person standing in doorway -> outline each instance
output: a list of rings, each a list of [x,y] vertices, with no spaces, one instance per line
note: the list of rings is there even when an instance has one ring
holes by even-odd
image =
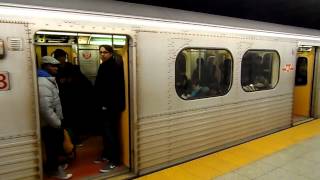
[[[68,130],[72,132],[72,141],[77,147],[81,147],[82,138],[81,137],[89,132],[88,123],[92,115],[93,110],[92,106],[92,102],[93,86],[89,80],[84,76],[80,70],[80,67],[71,63],[67,59],[67,53],[61,49],[57,49],[53,52],[54,58],[60,61],[60,65],[58,73],[56,77],[60,92],[60,97],[63,110],[64,121],[64,125]]]
[[[120,165],[120,156],[119,127],[121,113],[125,108],[125,98],[124,75],[123,62],[121,56],[115,54],[112,47],[108,45],[101,45],[99,48],[100,57],[102,62],[98,70],[95,83],[95,95],[97,96],[96,101],[99,113],[99,119],[101,120],[103,129],[102,135],[104,148],[101,156],[95,162],[100,162],[103,160],[107,160],[107,164],[104,168],[100,169],[100,172],[108,172],[113,169]]]
[[[59,95],[59,90],[54,76],[58,73],[58,66],[60,62],[54,58],[50,56],[42,56],[42,62],[41,69],[38,70],[39,100],[40,120],[41,128],[41,132],[42,138],[44,142],[46,155],[47,159],[44,169],[47,174],[55,177],[59,179],[68,179],[72,177],[72,174],[65,173],[63,166],[59,164],[59,156],[63,148],[63,141],[64,139],[63,130],[61,127],[61,122],[63,118],[61,105]]]

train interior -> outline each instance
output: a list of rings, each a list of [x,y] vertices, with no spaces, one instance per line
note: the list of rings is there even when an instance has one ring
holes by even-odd
[[[61,157],[61,162],[67,162],[69,165],[67,171],[73,173],[73,178],[77,179],[85,177],[99,177],[114,176],[128,172],[130,168],[129,141],[129,123],[128,68],[128,36],[124,35],[106,34],[75,33],[67,32],[37,31],[34,38],[35,51],[37,63],[37,67],[41,68],[41,57],[46,56],[54,56],[57,50],[66,52],[65,63],[61,63],[60,67],[64,66],[63,76],[68,78],[60,78],[60,97],[64,115],[63,126],[67,130],[75,148],[75,152]],[[115,53],[121,56],[124,64],[126,101],[126,109],[121,113],[120,138],[122,162],[122,166],[107,174],[99,173],[99,168],[100,170],[106,163],[95,164],[93,161],[99,157],[103,148],[102,139],[100,135],[99,123],[94,106],[93,101],[94,96],[93,87],[96,75],[100,64],[99,51],[99,45],[104,44],[111,45],[114,49]],[[78,73],[79,77],[74,78],[69,74]],[[45,163],[45,151],[43,147],[43,160]],[[62,86],[67,82],[72,82],[68,85]],[[44,176],[44,179],[50,179],[52,178]]]
[[[297,53],[296,70],[295,81],[294,94],[293,117],[293,124],[299,124],[313,119],[314,110],[315,94],[316,90],[314,90],[315,85],[314,76],[315,68],[315,64],[317,60],[316,51],[316,47],[308,46],[300,46]],[[293,68],[289,67],[286,67],[286,70],[290,71]]]

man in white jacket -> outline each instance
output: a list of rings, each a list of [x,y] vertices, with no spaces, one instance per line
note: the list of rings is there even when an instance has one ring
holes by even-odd
[[[63,129],[59,127],[61,126],[61,121],[63,118],[61,105],[59,95],[59,90],[54,76],[58,73],[58,66],[60,62],[54,58],[50,56],[42,56],[42,62],[41,69],[38,70],[39,99],[40,107],[40,116],[41,132],[42,138],[44,142],[46,153],[47,160],[44,168],[48,175],[53,176],[59,179],[68,179],[72,177],[72,175],[65,172],[63,168],[59,163],[58,158],[63,148],[63,142],[64,138],[63,133]]]

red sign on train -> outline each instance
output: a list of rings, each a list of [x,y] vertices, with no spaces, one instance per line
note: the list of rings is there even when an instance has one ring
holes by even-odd
[[[9,73],[7,72],[0,71],[0,91],[5,91],[9,90],[10,85],[9,78]]]
[[[293,65],[294,64],[286,64],[282,69],[282,71],[289,72],[293,71],[294,70]]]

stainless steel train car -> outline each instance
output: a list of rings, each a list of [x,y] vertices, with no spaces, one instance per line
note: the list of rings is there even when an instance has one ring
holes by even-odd
[[[68,62],[79,65],[82,72],[93,84],[100,62],[97,48],[98,44],[111,44],[124,60],[126,91],[126,110],[122,113],[121,126],[122,161],[128,172],[134,175],[141,175],[186,161],[293,126],[302,122],[319,117],[320,93],[319,77],[320,73],[319,64],[320,31],[316,30],[217,16],[171,9],[109,1],[46,1],[36,0],[28,2],[21,0],[1,0],[0,5],[0,167],[0,179],[43,179],[42,167],[43,155],[39,123],[38,87],[36,71],[43,55],[50,55],[57,48],[64,49],[68,54]],[[100,174],[91,177],[100,179],[110,174]]]

